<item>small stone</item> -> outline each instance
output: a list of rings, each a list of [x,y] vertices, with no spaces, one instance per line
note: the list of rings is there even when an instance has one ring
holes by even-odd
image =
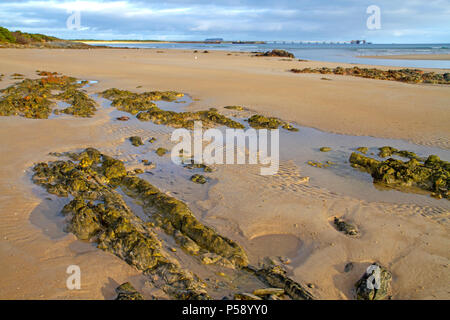
[[[235,294],[234,298],[236,299],[234,300],[261,300],[263,299],[253,294],[249,293],[237,293],[239,294]]]
[[[156,154],[161,157],[165,155],[168,151],[167,149],[163,148],[159,147],[161,148],[159,148],[156,150]]]
[[[116,292],[118,293],[116,300],[144,300],[143,296],[128,282],[125,283],[116,288]]]
[[[348,273],[349,272],[353,269],[354,266],[352,262],[350,262],[346,264],[344,268],[344,272]]]
[[[334,223],[338,231],[340,231],[346,234],[351,236],[355,236],[359,233],[356,227],[336,217],[334,219]]]
[[[332,150],[330,147],[321,147],[320,150],[322,152],[328,152]]]
[[[142,145],[144,144],[141,137],[135,136],[130,137],[129,139],[133,146],[137,147]]]
[[[253,294],[257,296],[263,297],[265,296],[274,295],[279,296],[284,294],[284,289],[278,288],[265,288],[261,289],[257,289],[253,291]]]

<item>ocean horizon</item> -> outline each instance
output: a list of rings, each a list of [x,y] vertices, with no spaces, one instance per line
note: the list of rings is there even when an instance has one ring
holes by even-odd
[[[398,59],[392,60],[387,59],[361,58],[363,56],[411,55],[410,54],[424,55],[427,54],[450,54],[450,43],[422,44],[335,44],[278,42],[256,43],[215,43],[195,42],[191,43],[179,42],[158,42],[136,43],[124,42],[122,43],[112,43],[107,45],[113,47],[122,47],[148,49],[169,49],[192,50],[216,50],[250,52],[262,52],[277,49],[286,50],[294,54],[297,59],[302,59],[326,62],[339,62],[343,63],[388,66],[406,67],[411,68],[433,68],[450,69],[450,60],[402,60]],[[100,42],[90,44],[94,45],[105,45]]]

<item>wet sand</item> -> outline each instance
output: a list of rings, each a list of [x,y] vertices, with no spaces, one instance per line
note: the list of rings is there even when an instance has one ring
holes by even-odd
[[[421,201],[420,195],[397,200],[369,199],[344,187],[333,189],[326,183],[332,175],[319,169],[313,170],[293,156],[282,160],[279,174],[268,177],[260,176],[256,166],[220,166],[211,176],[213,183],[202,186],[194,185],[187,181],[188,174],[164,166],[163,158],[150,182],[186,202],[201,221],[241,244],[248,252],[252,263],[258,263],[263,256],[277,254],[291,259],[287,267],[295,280],[314,284],[313,294],[322,299],[353,299],[353,285],[372,261],[379,261],[394,274],[393,291],[394,299],[449,299],[449,210],[446,202]],[[35,70],[57,71],[83,79],[100,81],[86,90],[91,94],[112,87],[134,90],[176,90],[191,94],[195,101],[188,109],[193,110],[230,105],[243,105],[257,111],[328,131],[357,135],[369,135],[386,138],[406,139],[422,145],[438,147],[446,156],[450,147],[450,120],[445,117],[448,112],[449,88],[443,86],[413,85],[348,77],[330,76],[334,81],[320,81],[320,75],[293,75],[285,70],[301,66],[333,66],[338,64],[309,62],[285,61],[275,58],[255,58],[247,54],[216,52],[208,54],[175,51],[113,50],[9,50],[0,50],[0,71],[6,75],[0,84],[2,88],[11,83],[7,76],[17,71],[33,78]],[[139,154],[131,154],[124,145],[128,136],[157,137],[158,144],[140,152],[146,154],[158,146],[170,147],[168,130],[148,124],[130,121],[125,123],[111,122],[111,109],[100,108],[93,119],[58,118],[47,120],[31,120],[15,117],[0,117],[1,154],[0,163],[0,266],[2,273],[0,298],[7,299],[82,299],[111,299],[118,284],[129,281],[145,293],[145,279],[135,270],[119,259],[78,240],[63,231],[63,222],[58,213],[65,201],[47,195],[43,190],[31,184],[29,168],[37,161],[55,160],[47,154],[53,151],[67,151],[91,146],[125,161],[128,168],[136,167]],[[82,271],[82,291],[68,291],[65,286],[67,265],[79,264]],[[342,217],[357,226],[361,233],[359,238],[350,238],[335,230],[331,222],[334,216]],[[347,262],[353,262],[355,268],[347,274],[343,270]],[[303,183],[306,175],[311,177],[311,183]]]
[[[364,56],[357,56],[361,58],[380,59],[401,60],[450,60],[450,54],[410,54],[406,55],[386,55]]]
[[[326,75],[333,81],[323,81],[320,74],[293,74],[288,72],[291,68],[353,66],[336,63],[285,61],[278,58],[254,57],[249,53],[212,52],[206,53],[178,50],[133,49],[127,50],[104,49],[88,50],[29,50],[1,49],[0,54],[0,70],[4,73],[27,73],[36,69],[57,71],[80,78],[94,78],[100,81],[102,88],[118,87],[131,90],[142,84],[142,90],[158,88],[162,90],[175,90],[188,93],[202,100],[194,103],[193,108],[203,109],[210,106],[242,105],[263,113],[326,131],[347,134],[406,139],[418,144],[432,145],[450,149],[450,119],[442,116],[447,113],[450,94],[448,86],[419,85],[332,75]]]

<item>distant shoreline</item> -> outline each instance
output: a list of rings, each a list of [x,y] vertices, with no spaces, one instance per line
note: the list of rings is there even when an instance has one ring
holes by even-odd
[[[141,41],[120,41],[112,40],[114,41],[104,40],[71,40],[74,42],[88,44],[94,44],[98,43],[105,44],[133,44],[152,43],[172,43],[174,42],[168,41],[147,40]]]
[[[378,55],[360,56],[357,57],[361,58],[377,59],[396,60],[450,60],[450,54],[407,54],[405,55]]]

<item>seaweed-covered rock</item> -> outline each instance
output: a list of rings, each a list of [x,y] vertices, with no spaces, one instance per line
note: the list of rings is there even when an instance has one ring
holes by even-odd
[[[358,147],[356,150],[364,154],[367,154],[368,150],[368,148],[366,147]]]
[[[124,176],[126,176],[127,172],[124,165],[122,161],[107,156],[103,156],[104,160],[103,160],[101,168],[102,168],[103,174],[108,181],[118,184]]]
[[[277,57],[295,58],[294,54],[291,53],[285,50],[277,49],[273,49],[273,50],[265,52],[261,54],[256,55],[258,56],[262,56]]]
[[[238,111],[244,111],[244,108],[241,106],[225,106],[224,108],[226,109]]]
[[[336,217],[334,219],[334,225],[335,225],[337,230],[342,232],[346,234],[351,236],[355,236],[359,233],[356,227]]]
[[[155,151],[157,155],[161,157],[165,155],[167,152],[168,154],[168,150],[164,148],[161,147],[159,148]]]
[[[223,125],[232,128],[245,128],[242,124],[224,116],[213,109],[205,111],[189,112],[178,112],[162,110],[155,105],[152,101],[162,100],[173,101],[182,96],[183,94],[171,91],[163,92],[154,91],[152,92],[136,93],[115,89],[110,89],[103,92],[102,96],[112,101],[112,105],[121,110],[134,115],[141,121],[151,121],[155,123],[169,126],[177,128],[186,128],[193,129],[195,121],[202,121],[205,127],[219,125]]]
[[[116,299],[117,300],[144,300],[144,297],[128,282],[126,282],[116,288],[116,292],[118,295]]]
[[[325,162],[327,163],[323,163],[316,161],[308,161],[307,164],[314,167],[319,168],[326,168],[335,163],[332,162],[330,161]]]
[[[449,198],[450,172],[450,163],[445,161],[440,160],[436,155],[430,155],[424,162],[419,158],[413,158],[406,162],[390,158],[384,161],[380,161],[353,152],[349,160],[351,164],[355,167],[363,169],[371,174],[375,183],[383,183],[384,185],[414,191],[414,188],[422,189],[433,193],[442,197]]]
[[[144,144],[141,137],[137,136],[133,136],[129,138],[130,141],[132,145],[136,147],[140,146]]]
[[[49,190],[58,189],[57,195],[63,197],[73,196],[75,198],[63,207],[63,212],[67,220],[67,230],[73,233],[81,240],[89,240],[97,243],[98,248],[114,254],[153,279],[154,275],[162,280],[161,288],[177,299],[205,299],[209,298],[205,289],[205,284],[189,271],[183,270],[177,261],[172,259],[164,250],[156,234],[136,215],[129,208],[123,199],[114,189],[124,178],[126,172],[122,162],[116,159],[100,154],[96,149],[87,149],[83,152],[78,154],[65,154],[78,163],[70,161],[56,161],[49,164],[43,163],[37,164],[34,168],[33,181]],[[114,185],[108,184],[112,180],[116,180]],[[86,161],[84,165],[80,165],[82,161]]]
[[[253,293],[255,296],[264,297],[273,295],[280,296],[284,294],[284,289],[280,288],[264,288],[262,289],[257,289],[253,291]]]
[[[207,181],[206,177],[202,176],[204,175],[197,174],[193,174],[195,175],[191,176],[190,180],[195,183],[200,184],[205,184]]]
[[[283,289],[286,294],[293,300],[310,300],[314,299],[313,295],[301,284],[296,282],[290,278],[286,274],[286,270],[279,265],[269,264],[265,264],[262,268],[258,270],[250,267],[247,268],[248,271],[255,273],[258,277],[269,285],[278,288]]]
[[[192,239],[199,247],[203,249],[221,256],[227,259],[237,266],[245,266],[249,263],[247,256],[243,249],[235,242],[220,235],[210,227],[205,226],[198,221],[185,203],[163,193],[146,181],[137,177],[127,177],[122,180],[122,188],[133,197],[142,201],[144,207],[152,208],[155,218],[157,217],[161,222],[161,226],[165,228],[166,232],[173,234],[177,230],[190,239]]]
[[[184,165],[185,168],[190,169],[201,169],[205,172],[212,172],[214,171],[212,167],[209,166],[202,163],[193,163],[195,162],[191,159],[190,163]]]
[[[96,112],[96,103],[85,93],[79,89],[85,84],[77,82],[76,78],[56,75],[58,74],[45,72],[43,78],[37,79],[25,79],[18,83],[0,91],[2,95],[0,99],[0,116],[4,116],[19,115],[28,118],[43,119],[47,119],[52,112],[52,109],[57,106],[54,100],[66,102],[70,105],[60,112],[81,117],[90,117]],[[55,108],[55,114],[60,114],[59,110]]]
[[[392,156],[394,153],[398,151],[398,150],[392,147],[389,146],[379,147],[379,157],[383,158]]]
[[[359,281],[355,284],[356,290],[356,295],[358,300],[382,300],[388,298],[390,293],[392,276],[390,272],[383,267],[377,263],[373,263],[367,270]]]
[[[281,126],[285,129],[291,131],[297,131],[299,130],[288,123],[280,120],[280,119],[273,117],[264,117],[266,116],[256,114],[252,116],[247,120],[249,124],[252,128],[259,129],[277,129]]]
[[[332,149],[329,147],[321,147],[320,150],[322,152],[330,152]]]
[[[315,68],[291,69],[290,71],[294,73],[306,73],[327,74],[346,75],[374,79],[396,81],[410,83],[419,83],[442,84],[450,84],[448,74],[444,74],[432,72],[423,72],[422,70],[414,69],[384,70],[373,68],[362,68],[358,67],[346,68],[338,67],[334,68],[328,68],[325,67],[321,68]]]

